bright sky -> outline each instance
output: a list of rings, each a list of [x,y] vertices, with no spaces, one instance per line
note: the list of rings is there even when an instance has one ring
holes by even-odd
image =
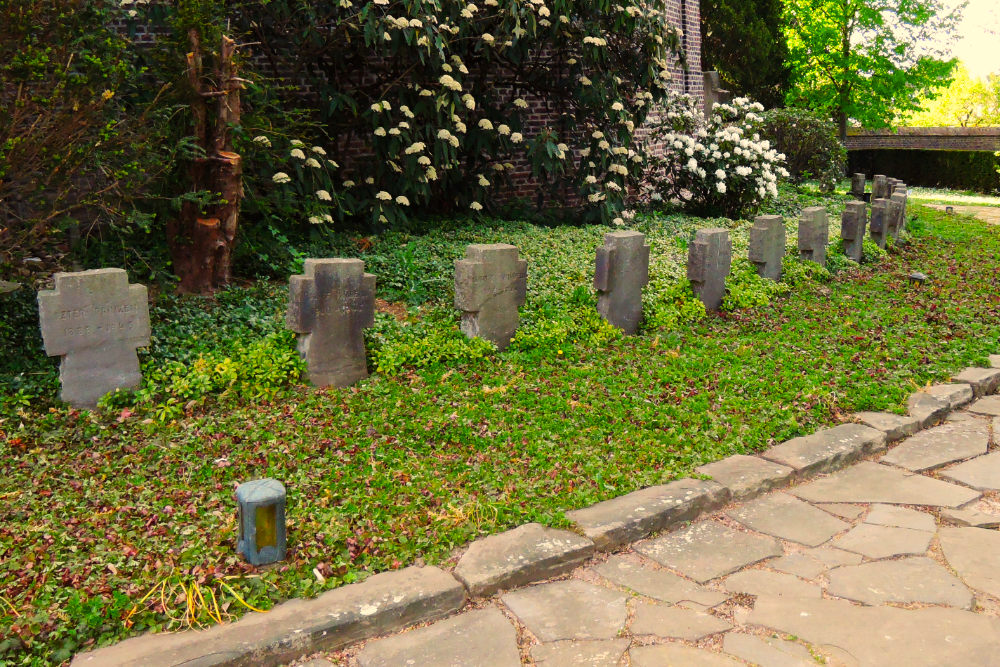
[[[973,77],[984,77],[991,73],[1000,73],[1000,0],[970,0],[956,31],[957,40],[952,47],[952,53],[964,63]]]

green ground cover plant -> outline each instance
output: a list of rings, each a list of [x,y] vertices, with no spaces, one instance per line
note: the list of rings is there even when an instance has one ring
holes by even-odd
[[[7,465],[0,489],[0,661],[15,665],[59,663],[78,651],[141,631],[213,623],[291,597],[312,595],[376,572],[420,562],[447,563],[454,549],[477,537],[531,521],[565,526],[564,511],[690,474],[695,466],[738,452],[751,452],[839,421],[855,410],[901,410],[910,391],[998,352],[1000,288],[992,258],[1000,251],[999,230],[971,219],[919,207],[910,240],[873,262],[831,274],[794,261],[786,293],[759,300],[743,266],[736,282],[748,292],[718,316],[698,313],[682,282],[687,241],[695,227],[719,225],[732,229],[736,257],[745,255],[748,221],[697,220],[675,214],[640,215],[635,224],[653,243],[646,326],[638,337],[622,338],[593,316],[592,257],[606,226],[546,229],[522,223],[500,223],[494,228],[459,223],[422,236],[393,233],[354,251],[381,280],[380,298],[410,306],[380,315],[368,338],[374,376],[352,388],[316,390],[298,385],[294,342],[283,333],[284,286],[263,284],[221,293],[215,301],[158,296],[153,311],[153,343],[142,359],[148,379],[136,394],[113,396],[98,412],[72,412],[52,401],[53,383],[21,383],[21,401],[7,399],[0,413],[0,457]],[[503,354],[457,335],[457,317],[448,310],[450,265],[466,242],[515,242],[529,262],[529,295],[518,340]],[[282,480],[289,490],[289,554],[285,564],[258,572],[236,555],[233,489],[240,481],[267,476]],[[2,331],[5,354],[18,344],[29,370],[3,367],[4,381],[45,366],[28,334]],[[154,368],[174,364],[220,370],[228,385],[206,369],[210,392],[176,385],[197,372],[154,379]],[[801,205],[827,204],[836,222],[844,199],[802,193],[781,204],[788,217]],[[930,275],[928,287],[910,287],[905,278],[914,269]]]

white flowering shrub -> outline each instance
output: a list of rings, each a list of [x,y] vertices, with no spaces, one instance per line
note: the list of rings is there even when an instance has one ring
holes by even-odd
[[[508,180],[516,161],[526,160],[554,204],[575,196],[585,202],[587,219],[621,223],[624,193],[641,178],[646,159],[632,139],[652,106],[664,97],[670,80],[669,65],[678,55],[679,33],[670,23],[662,2],[623,1],[613,5],[593,0],[569,3],[562,0],[273,0],[229,3],[228,17],[259,45],[257,63],[269,61],[284,80],[310,86],[315,115],[330,138],[329,158],[342,165],[336,183],[326,190],[339,205],[322,212],[336,218],[363,215],[378,226],[402,224],[414,210],[485,212],[493,206],[495,191]],[[532,130],[527,120],[541,105],[553,120],[543,130]],[[303,157],[290,156],[286,163],[307,173],[310,154],[303,148]],[[265,175],[279,199],[281,188],[296,188],[297,178],[287,182]],[[305,218],[317,213],[303,209]]]
[[[733,219],[753,216],[768,199],[777,196],[777,181],[789,175],[783,166],[785,157],[760,136],[763,106],[746,98],[737,98],[729,104],[716,105],[708,118],[702,114],[695,100],[688,96],[671,96],[651,131],[651,141],[663,145],[665,149],[661,156],[651,159],[645,186],[654,199],[679,201],[687,211],[704,216],[725,216]]]

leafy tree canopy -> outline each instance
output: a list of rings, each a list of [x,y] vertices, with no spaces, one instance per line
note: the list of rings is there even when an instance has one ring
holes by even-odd
[[[704,70],[718,70],[723,85],[737,96],[748,96],[769,108],[783,105],[788,88],[789,72],[786,62],[788,54],[785,36],[782,29],[782,0],[701,0],[702,59]]]
[[[966,4],[951,9],[944,0],[787,0],[784,16],[793,84],[787,99],[788,103],[828,113],[838,121],[841,139],[845,138],[849,118],[865,127],[885,127],[919,107],[919,100],[948,84],[957,61],[948,59],[937,36],[950,33]]]
[[[922,100],[924,109],[913,114],[907,119],[906,124],[912,126],[932,127],[951,126],[979,126],[1000,125],[1000,75],[992,74],[985,78],[972,77],[964,66],[959,65],[956,70],[954,79],[939,97]]]

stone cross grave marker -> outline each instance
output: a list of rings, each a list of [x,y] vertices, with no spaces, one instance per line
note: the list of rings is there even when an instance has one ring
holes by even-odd
[[[136,349],[149,345],[150,329],[146,287],[138,284],[129,285],[126,270],[109,268],[70,273],[56,273],[54,290],[39,291],[38,298],[41,330],[45,351],[50,356],[60,356],[61,399],[81,409],[95,407],[99,398],[116,389],[137,387],[141,379]]]
[[[748,259],[757,266],[758,274],[762,277],[776,281],[780,279],[782,272],[782,259],[785,253],[786,233],[783,218],[779,216],[757,216],[750,231]]]
[[[526,301],[527,262],[519,258],[516,246],[506,244],[472,244],[466,247],[466,258],[455,262],[455,307],[462,311],[461,331],[469,337],[480,337],[495,343],[501,351],[507,347],[516,332],[519,320],[518,308]]]
[[[872,204],[869,228],[872,240],[880,247],[884,249],[886,244],[887,224],[887,214],[888,200],[883,198],[873,200]]]
[[[603,246],[597,249],[595,271],[594,286],[598,293],[597,310],[609,323],[630,335],[636,333],[642,314],[642,290],[649,280],[649,268],[650,246],[645,243],[645,235],[634,231],[618,231],[605,234]]]
[[[725,281],[730,272],[732,253],[732,244],[727,230],[720,228],[697,229],[695,237],[689,248],[687,274],[696,295],[703,303],[708,311],[717,311],[721,305],[725,290]]]
[[[887,198],[889,194],[888,181],[887,177],[884,175],[875,175],[873,180],[872,195],[872,200],[883,198]]]
[[[865,193],[866,183],[866,175],[863,173],[854,173],[852,177],[850,194],[857,199],[863,199]]]
[[[305,259],[304,274],[291,276],[289,282],[289,301],[286,316],[286,323],[289,329],[299,334],[298,349],[307,364],[308,381],[317,386],[348,386],[368,376],[363,329],[374,325],[375,276],[364,272],[364,263],[361,259],[330,258],[326,259]]]
[[[808,207],[803,210],[800,219],[798,229],[798,247],[801,259],[812,261],[822,266],[826,265],[826,251],[829,235],[829,223],[826,210],[822,207]]]
[[[846,256],[858,263],[862,262],[863,250],[863,243],[867,222],[867,205],[862,201],[847,202],[842,218],[841,229],[841,237],[844,242],[844,251]]]
[[[906,196],[898,193],[893,193],[889,199],[887,206],[887,211],[886,215],[887,223],[886,228],[888,233],[894,240],[898,240],[905,225],[905,218]]]

